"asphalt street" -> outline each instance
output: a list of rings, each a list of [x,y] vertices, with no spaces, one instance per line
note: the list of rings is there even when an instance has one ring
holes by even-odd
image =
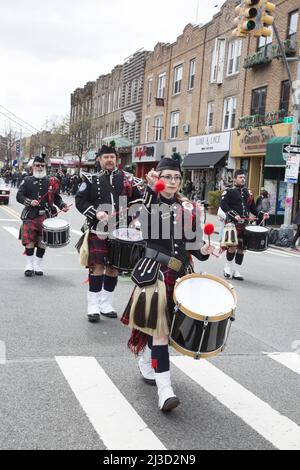
[[[80,228],[84,220],[73,205],[69,213],[58,216],[71,224],[71,242],[67,247],[47,250],[44,266],[44,277],[24,278],[25,257],[18,236],[22,206],[15,201],[15,192],[13,188],[9,206],[0,206],[0,419],[0,449],[127,449],[150,448],[175,450],[214,449],[300,449],[300,343],[299,298],[300,254],[272,249],[264,253],[247,253],[244,268],[245,282],[233,281],[238,297],[238,307],[226,350],[215,359],[197,361],[181,356],[171,349],[173,386],[181,402],[180,406],[170,414],[163,414],[158,408],[155,387],[149,387],[142,381],[137,368],[137,360],[126,347],[130,332],[118,319],[102,319],[99,324],[88,324],[86,317],[87,271],[80,267],[77,253],[74,246],[80,235]],[[131,292],[132,284],[129,278],[120,276],[115,303],[120,318]],[[210,273],[221,277],[225,260],[212,257],[207,263],[196,262],[196,271]],[[73,197],[63,196],[66,202],[75,204]],[[215,234],[214,243],[219,242]]]

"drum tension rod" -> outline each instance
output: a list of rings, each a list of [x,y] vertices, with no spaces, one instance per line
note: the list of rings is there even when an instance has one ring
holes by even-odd
[[[201,349],[204,339],[205,333],[207,329],[207,327],[209,323],[208,319],[210,318],[208,317],[205,318],[202,334],[199,346],[198,351],[195,356],[196,361],[201,359]]]

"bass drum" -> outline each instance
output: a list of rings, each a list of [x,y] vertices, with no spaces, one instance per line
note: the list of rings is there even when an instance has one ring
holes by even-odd
[[[266,227],[258,226],[247,226],[245,229],[245,246],[248,251],[261,252],[266,251],[268,248],[269,235],[269,231]]]
[[[55,218],[46,219],[43,223],[42,238],[42,242],[45,246],[54,248],[58,248],[66,246],[70,240],[70,224],[64,220]]]
[[[121,272],[131,272],[139,260],[142,256],[145,246],[141,230],[134,229],[132,228],[120,228],[113,231],[109,241],[108,264]]]
[[[174,291],[174,301],[176,305],[170,334],[170,343],[178,352],[196,359],[207,358],[215,356],[224,350],[228,337],[231,325],[233,321],[237,304],[237,296],[234,288],[222,279],[215,276],[203,274],[192,274],[184,277],[176,284]]]

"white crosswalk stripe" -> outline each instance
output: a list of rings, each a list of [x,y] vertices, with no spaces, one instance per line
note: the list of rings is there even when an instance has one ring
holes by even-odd
[[[275,410],[270,406],[213,365],[206,361],[192,361],[187,357],[171,357],[171,362],[224,405],[262,436],[280,450],[300,450],[300,427],[292,421]]]
[[[267,354],[267,356],[271,359],[288,368],[294,372],[298,374],[300,374],[300,355],[295,353],[276,353],[272,354]],[[300,347],[300,343],[299,341],[299,345]]]
[[[19,237],[19,230],[14,227],[12,227],[4,226],[3,228],[15,238],[18,239]]]
[[[128,402],[101,367],[95,358],[77,357],[56,357],[56,360],[70,386],[95,429],[108,449],[113,450],[164,450],[165,448],[161,442],[147,426],[134,409]]]

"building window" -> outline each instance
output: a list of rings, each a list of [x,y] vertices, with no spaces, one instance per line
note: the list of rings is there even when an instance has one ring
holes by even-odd
[[[145,119],[145,143],[148,143],[149,141],[149,127],[150,123],[149,119]]]
[[[155,137],[155,141],[161,141],[162,139],[162,133],[163,129],[162,122],[162,116],[157,116],[156,118],[155,116],[154,125]]]
[[[102,104],[101,115],[104,115],[105,113],[105,95],[102,95]]]
[[[289,14],[288,29],[288,39],[290,39],[296,35],[297,33],[298,21],[299,11],[297,10],[295,11],[294,11]]]
[[[147,104],[150,104],[152,100],[152,87],[153,79],[151,78],[152,79],[148,79],[147,94]]]
[[[251,116],[258,115],[265,116],[266,110],[266,109],[267,87],[261,87],[263,88],[259,88],[252,91],[251,112]]]
[[[224,66],[225,50],[225,39],[216,39],[215,46],[214,50],[213,51],[212,63],[211,72],[211,83],[216,83],[221,84],[223,81]]]
[[[114,112],[117,108],[117,93],[115,88],[113,91],[113,110]]]
[[[231,97],[224,100],[223,124],[223,130],[227,130],[234,129],[235,125],[236,111],[237,100],[236,97]]]
[[[182,65],[181,65],[174,68],[174,77],[173,90],[173,94],[175,95],[180,93],[181,92],[181,88],[182,78],[183,69]]]
[[[122,88],[123,87],[119,86],[118,93],[118,109],[122,108],[121,107],[122,97]]]
[[[159,75],[158,79],[158,83],[157,98],[165,98],[165,94],[166,78],[166,73]]]
[[[207,132],[211,132],[210,131],[213,126],[213,122],[214,108],[214,102],[209,102],[208,104],[207,121]]]
[[[111,111],[111,93],[108,93],[108,107],[107,112],[110,113]]]
[[[280,110],[284,110],[286,116],[289,112],[290,89],[290,84],[289,80],[288,80],[281,82],[281,86],[280,105]]]
[[[269,29],[270,29],[272,34],[271,35],[266,37],[260,36],[258,40],[257,51],[259,51],[261,50],[270,44],[272,44],[274,31],[272,26],[270,26]]]
[[[240,68],[241,57],[242,51],[242,40],[241,39],[232,41],[229,45],[228,64],[227,74],[228,76],[233,75],[239,72]]]
[[[179,112],[174,112],[172,113],[171,114],[170,134],[170,138],[172,139],[176,139],[178,137],[179,119]]]
[[[196,65],[196,59],[192,59],[190,62],[189,73],[189,80],[188,89],[191,90],[194,88],[195,81]]]

